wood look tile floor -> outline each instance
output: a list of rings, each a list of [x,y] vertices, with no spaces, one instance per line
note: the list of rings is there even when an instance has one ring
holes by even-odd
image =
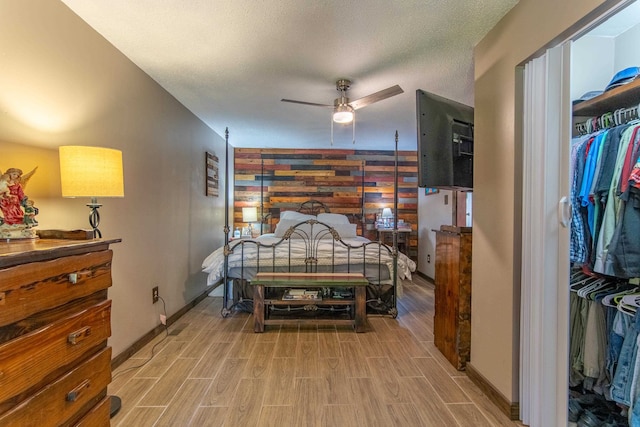
[[[398,318],[369,316],[367,333],[357,334],[349,327],[303,325],[290,327],[271,326],[262,334],[253,333],[253,316],[238,312],[227,318],[221,318],[222,298],[208,297],[171,326],[166,334],[161,335],[115,370],[109,393],[122,397],[122,409],[111,421],[111,426],[186,426],[265,427],[404,426],[444,427],[521,426],[503,415],[462,372],[455,370],[433,344],[433,285],[415,276],[413,282],[404,282],[404,296],[398,300]],[[155,356],[141,368],[129,369],[148,360],[156,343]]]

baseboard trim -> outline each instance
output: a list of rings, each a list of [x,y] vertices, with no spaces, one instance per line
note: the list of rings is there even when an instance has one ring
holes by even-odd
[[[112,370],[114,370],[156,337],[158,335],[165,331],[165,325],[158,325],[135,342],[129,347],[112,359],[111,366]],[[167,327],[173,324],[181,317],[194,307],[212,292],[212,288],[206,288],[208,289],[168,318],[167,319]]]
[[[435,283],[434,279],[421,272],[417,270],[416,269],[416,274],[430,283],[435,285]]]
[[[479,387],[484,394],[488,397],[490,401],[496,405],[499,409],[503,413],[512,420],[519,420],[519,402],[511,402],[498,390],[481,374],[480,374],[470,362],[467,362],[466,367],[466,373],[470,380]]]

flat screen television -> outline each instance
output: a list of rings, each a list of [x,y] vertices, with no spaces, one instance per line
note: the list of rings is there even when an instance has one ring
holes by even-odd
[[[471,191],[473,187],[473,138],[474,108],[422,90],[416,90],[416,96],[418,163],[418,186],[422,187],[466,191]]]

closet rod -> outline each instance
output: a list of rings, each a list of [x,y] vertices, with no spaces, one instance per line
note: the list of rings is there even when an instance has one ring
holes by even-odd
[[[602,115],[591,118],[583,122],[577,123],[575,125],[575,129],[582,134],[588,134],[598,130],[623,124],[635,119],[640,118],[639,111],[640,104],[635,106],[627,108],[622,108],[618,109],[613,112],[608,112]]]

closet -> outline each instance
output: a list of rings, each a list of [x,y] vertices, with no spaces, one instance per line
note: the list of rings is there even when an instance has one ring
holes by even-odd
[[[568,424],[572,426],[630,425],[640,425],[640,381],[640,359],[636,363],[638,330],[640,326],[640,314],[636,315],[640,302],[640,198],[640,120],[640,77],[634,80],[635,67],[640,67],[640,53],[637,48],[640,38],[640,6],[634,4],[572,44],[571,87],[573,132],[571,144],[570,193],[570,245],[569,376]],[[622,70],[627,70],[630,75],[613,85],[615,76]],[[635,17],[636,23],[628,21]],[[621,17],[625,21],[616,23]]]

